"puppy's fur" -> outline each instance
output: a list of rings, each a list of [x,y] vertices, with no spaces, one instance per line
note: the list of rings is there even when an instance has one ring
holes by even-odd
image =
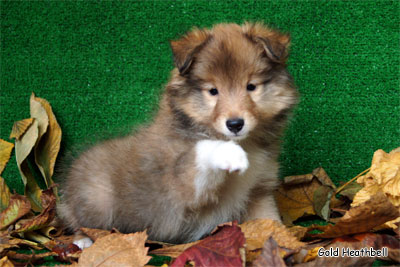
[[[219,24],[210,29],[196,29],[176,41],[171,42],[176,68],[172,71],[171,78],[165,89],[158,113],[151,125],[142,129],[134,135],[107,141],[91,148],[73,162],[62,187],[62,201],[58,211],[65,224],[73,230],[85,227],[109,229],[113,227],[122,232],[133,232],[147,229],[150,239],[176,243],[196,240],[208,233],[217,225],[226,221],[260,218],[280,219],[271,191],[276,188],[277,182],[279,140],[289,112],[297,100],[297,94],[285,65],[288,53],[289,37],[259,24],[246,23],[240,26],[235,24]],[[245,124],[233,131],[227,127],[227,120],[242,118]]]

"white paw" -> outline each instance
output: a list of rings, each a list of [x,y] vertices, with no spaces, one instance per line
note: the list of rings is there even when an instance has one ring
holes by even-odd
[[[218,169],[225,170],[231,172],[237,171],[241,174],[247,170],[249,164],[246,153],[240,146],[230,140],[229,142],[223,142],[218,145],[211,156],[211,163],[214,169]]]
[[[197,148],[197,160],[198,166],[202,169],[225,170],[231,172],[237,171],[241,174],[247,170],[249,164],[246,153],[241,147],[232,141],[227,142],[225,141],[208,140],[198,141]]]
[[[83,238],[78,240],[74,240],[73,243],[73,244],[77,245],[82,251],[85,247],[86,248],[90,247],[93,243],[93,242],[89,237],[85,237]]]

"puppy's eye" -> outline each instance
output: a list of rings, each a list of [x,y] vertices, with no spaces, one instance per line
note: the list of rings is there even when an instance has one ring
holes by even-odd
[[[214,96],[218,94],[218,90],[215,88],[213,88],[209,90],[209,93]]]
[[[256,88],[257,87],[253,84],[250,83],[248,84],[246,89],[249,91],[254,91]]]

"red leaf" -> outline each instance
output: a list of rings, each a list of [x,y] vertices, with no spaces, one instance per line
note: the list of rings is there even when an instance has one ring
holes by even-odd
[[[235,221],[232,226],[222,226],[217,233],[204,239],[197,244],[187,249],[172,263],[171,267],[184,266],[187,261],[194,261],[196,267],[207,266],[242,266],[242,261],[240,253],[240,249],[244,247],[245,239],[244,235]]]

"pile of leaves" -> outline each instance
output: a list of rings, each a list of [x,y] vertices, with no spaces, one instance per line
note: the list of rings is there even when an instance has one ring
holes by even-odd
[[[276,192],[276,198],[284,224],[268,219],[258,219],[242,223],[228,222],[219,226],[208,236],[201,240],[186,244],[171,244],[148,240],[146,231],[128,234],[119,233],[117,229],[107,230],[84,228],[80,229],[95,242],[92,246],[82,251],[72,243],[73,236],[67,235],[57,222],[56,207],[58,200],[57,186],[52,179],[55,164],[61,141],[61,130],[48,102],[32,94],[30,101],[31,118],[19,121],[14,124],[10,137],[15,139],[15,144],[0,139],[0,176],[10,157],[14,146],[18,166],[24,186],[24,195],[11,193],[4,180],[0,177],[0,266],[23,266],[47,262],[58,263],[66,263],[82,266],[150,266],[154,265],[175,266],[323,266],[339,265],[343,266],[371,264],[377,257],[318,257],[318,251],[348,248],[355,250],[365,248],[381,249],[385,247],[388,253],[379,259],[400,263],[400,233],[399,229],[400,215],[400,149],[388,153],[378,149],[374,154],[371,167],[337,189],[325,171],[321,167],[314,170],[310,174],[286,177],[282,185]],[[318,217],[323,224],[313,224],[306,227],[293,224],[311,216]],[[45,189],[41,189],[37,183],[37,179],[42,179]]]

